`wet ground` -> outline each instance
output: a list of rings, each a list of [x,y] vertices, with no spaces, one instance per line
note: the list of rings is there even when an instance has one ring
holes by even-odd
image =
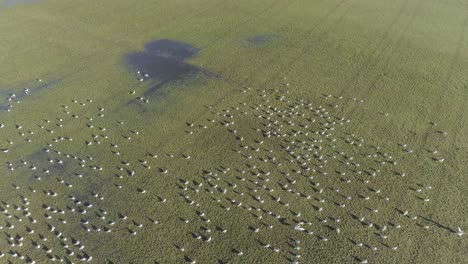
[[[202,71],[199,68],[184,61],[195,56],[199,50],[186,43],[178,42],[170,40],[156,40],[145,45],[144,51],[134,52],[127,55],[125,59],[129,66],[135,71],[140,71],[138,78],[156,80],[161,82],[165,82],[177,80],[187,75],[196,73]]]
[[[136,78],[140,81],[145,82],[150,81],[150,88],[144,94],[145,97],[151,97],[161,88],[177,81],[186,80],[196,75],[202,74],[206,76],[212,75],[207,71],[186,61],[194,57],[199,53],[199,49],[187,43],[166,39],[161,39],[146,44],[143,51],[131,52],[125,58],[126,63],[136,75]]]
[[[53,87],[62,81],[60,78],[56,78],[45,82],[44,81],[38,82],[37,80],[31,81],[27,84],[21,85],[11,88],[2,89],[0,101],[0,111],[5,111],[12,107],[8,105],[14,105],[16,101],[20,101],[29,95],[38,93],[42,91]]]

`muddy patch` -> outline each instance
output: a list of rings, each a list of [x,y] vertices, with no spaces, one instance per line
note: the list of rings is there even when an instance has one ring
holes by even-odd
[[[277,39],[278,37],[275,35],[255,35],[247,38],[243,41],[248,45],[255,45],[259,46],[261,45],[265,45]]]
[[[128,66],[134,73],[137,79],[142,82],[149,82],[149,88],[143,93],[144,97],[152,97],[162,88],[177,81],[185,81],[193,79],[192,77],[203,75],[206,76],[215,76],[203,69],[186,61],[194,57],[199,53],[199,49],[194,47],[190,44],[167,39],[161,39],[146,44],[143,51],[131,52],[125,56],[125,61]],[[137,99],[129,103],[140,101]]]

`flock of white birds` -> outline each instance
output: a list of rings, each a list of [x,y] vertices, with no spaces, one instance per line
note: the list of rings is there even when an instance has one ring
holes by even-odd
[[[373,144],[372,140],[345,131],[351,120],[336,113],[342,104],[363,105],[363,100],[330,95],[318,99],[321,105],[289,95],[289,84],[284,83],[276,89],[242,89],[243,102],[227,106],[209,106],[210,118],[187,123],[183,136],[195,143],[200,136],[210,133],[223,138],[227,146],[206,146],[224,149],[227,158],[223,164],[206,164],[198,162],[204,154],[203,149],[192,153],[168,153],[161,150],[145,151],[141,143],[149,139],[146,134],[126,125],[128,120],[107,118],[105,107],[96,106],[91,99],[70,99],[69,104],[59,104],[57,115],[39,120],[35,124],[1,123],[1,130],[17,130],[17,138],[2,138],[1,142],[7,142],[0,157],[6,166],[2,168],[2,178],[11,179],[11,186],[2,186],[3,192],[15,194],[0,203],[1,225],[0,258],[11,263],[18,259],[28,263],[63,262],[67,263],[90,262],[103,263],[103,259],[92,259],[98,249],[87,247],[85,238],[97,234],[118,232],[123,236],[139,236],[148,226],[157,225],[164,230],[166,221],[189,225],[193,231],[186,233],[174,233],[174,237],[169,237],[166,243],[175,245],[181,260],[191,263],[209,263],[207,259],[196,259],[191,254],[192,243],[201,251],[205,245],[226,239],[226,234],[241,232],[229,229],[230,222],[246,221],[245,227],[251,234],[244,240],[254,240],[258,248],[264,248],[263,254],[279,254],[292,263],[307,262],[306,251],[318,243],[335,243],[345,246],[350,244],[363,250],[353,259],[361,263],[371,263],[373,255],[385,251],[398,253],[400,249],[400,234],[413,229],[418,229],[431,235],[438,227],[420,215],[407,209],[398,195],[414,189],[414,199],[419,199],[421,207],[430,202],[433,190],[431,185],[416,175],[409,175],[399,166],[406,156],[414,154],[409,143],[394,142],[400,148],[400,153],[393,153]],[[130,191],[145,203],[149,198],[156,206],[169,205],[174,214],[162,222],[152,209],[143,215],[128,215],[125,211],[125,202]],[[244,241],[233,241],[237,246],[232,248],[233,259],[259,253],[243,246]],[[38,142],[42,146],[36,152],[19,159],[14,150]],[[163,198],[161,190],[140,182],[162,181],[167,182],[160,188],[171,188],[174,194]],[[444,162],[444,157],[435,149],[429,155],[428,162]],[[107,196],[122,200],[122,208],[108,206]],[[188,163],[198,168],[189,173],[179,174]],[[216,216],[213,208],[222,209],[227,217],[223,220]],[[463,237],[464,231],[459,227],[451,227],[450,232]],[[191,243],[178,243],[179,236],[188,237]],[[93,115],[80,115],[84,110],[95,109]],[[15,95],[11,95],[7,100],[15,102]],[[181,216],[179,210],[192,213]],[[147,98],[137,97],[145,103],[149,102]],[[105,187],[97,187],[101,180]]]

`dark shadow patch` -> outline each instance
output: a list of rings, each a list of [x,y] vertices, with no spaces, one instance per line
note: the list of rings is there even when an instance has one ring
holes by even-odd
[[[151,99],[162,95],[170,89],[188,87],[193,83],[202,81],[207,78],[214,78],[219,76],[188,62],[186,61],[196,56],[200,50],[187,43],[166,39],[159,39],[146,44],[143,51],[139,51],[128,53],[124,58],[126,65],[134,72],[137,79],[148,84],[147,89],[138,97],[130,100],[124,105],[130,105],[137,106],[140,112],[144,112],[148,109],[144,105]]]
[[[186,62],[188,59],[192,58],[198,54],[199,50],[191,45],[186,43],[165,39],[161,39],[146,44],[143,51],[134,52],[130,53],[125,56],[125,61],[130,68],[136,72],[136,78],[141,81],[150,82],[149,88],[143,93],[143,97],[148,98],[156,95],[157,91],[164,87],[177,81],[185,81],[201,74],[206,77],[214,76],[215,75],[199,67]],[[138,103],[143,100],[137,98],[128,103]]]
[[[70,169],[74,167],[78,167],[78,161],[71,158],[65,158],[58,155],[54,153],[54,150],[50,150],[50,153],[46,153],[44,148],[41,148],[27,155],[19,161],[25,161],[28,163],[24,165],[22,164],[17,166],[30,172],[31,179],[37,180],[38,175],[42,180],[46,180],[57,177],[64,177],[64,179],[70,178]],[[34,165],[35,169],[31,170]],[[48,173],[44,173],[47,169]],[[50,162],[51,159],[55,162]]]
[[[37,82],[36,80],[34,84],[30,83],[25,85],[20,85],[16,87],[4,89],[3,88],[1,93],[2,97],[5,97],[0,104],[0,111],[5,111],[9,109],[9,105],[14,105],[16,101],[20,101],[29,95],[35,94],[47,89],[48,89],[61,82],[63,79],[53,79],[47,82]]]
[[[245,39],[244,42],[249,45],[264,45],[278,38],[276,35],[253,35],[255,36],[251,36]]]
[[[136,71],[141,71],[137,78],[157,80],[163,82],[171,81],[179,79],[183,76],[195,73],[200,70],[195,66],[187,63],[184,61],[198,54],[198,49],[195,48],[188,44],[169,40],[158,40],[145,45],[144,51],[131,53],[126,56],[126,62]]]

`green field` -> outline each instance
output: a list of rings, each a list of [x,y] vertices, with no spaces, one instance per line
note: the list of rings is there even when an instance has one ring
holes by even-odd
[[[296,0],[216,1],[146,0],[142,1],[0,0],[0,259],[0,263],[334,263],[468,263],[468,243],[463,231],[468,227],[468,5],[464,0]]]

